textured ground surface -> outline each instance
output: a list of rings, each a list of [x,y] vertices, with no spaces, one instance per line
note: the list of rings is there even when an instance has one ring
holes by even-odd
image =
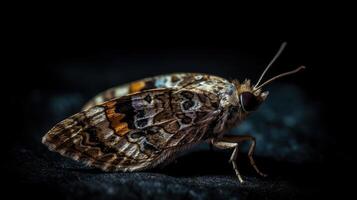
[[[246,175],[246,183],[242,185],[238,181],[227,162],[228,156],[222,153],[214,152],[209,153],[205,152],[196,152],[178,159],[177,162],[162,169],[147,172],[129,173],[104,173],[95,169],[90,169],[68,160],[57,156],[39,152],[36,153],[28,149],[23,148],[19,150],[17,158],[21,160],[19,175],[21,181],[19,185],[30,193],[47,198],[58,197],[96,199],[116,198],[129,199],[139,199],[143,198],[156,199],[249,199],[257,198],[288,199],[295,199],[302,196],[298,183],[293,183],[283,178],[283,174],[264,179],[255,176],[253,172],[244,165],[242,172]],[[269,165],[265,163],[264,168],[272,167],[276,164]],[[260,163],[267,160],[261,159]]]

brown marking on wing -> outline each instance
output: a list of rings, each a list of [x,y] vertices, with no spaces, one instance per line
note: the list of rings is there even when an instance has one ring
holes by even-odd
[[[179,129],[180,127],[180,123],[179,125],[178,121],[172,121],[172,122],[165,124],[165,126],[163,127],[166,132],[172,134],[176,133]]]
[[[177,75],[172,75],[171,77],[171,81],[174,83],[178,82],[180,79]]]

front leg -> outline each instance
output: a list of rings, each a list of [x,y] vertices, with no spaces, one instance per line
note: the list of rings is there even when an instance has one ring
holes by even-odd
[[[235,142],[227,142],[223,140],[220,140],[224,138],[219,138],[221,139],[212,139],[211,142],[213,145],[214,146],[221,149],[229,149],[234,148],[233,152],[229,160],[230,164],[231,162],[233,166],[233,168],[240,182],[242,183],[244,182],[237,167],[236,163],[236,159],[238,151],[238,142],[234,143]]]
[[[238,169],[235,161],[238,153],[238,146],[239,142],[247,141],[251,141],[251,144],[248,152],[248,156],[250,160],[250,163],[258,174],[265,177],[267,175],[261,172],[260,171],[257,167],[253,158],[253,154],[255,149],[256,141],[255,143],[255,138],[249,135],[240,136],[232,135],[226,135],[228,136],[224,136],[221,138],[216,138],[211,140],[211,143],[216,147],[222,149],[229,149],[234,148],[233,152],[230,158],[229,162],[231,162],[238,178],[242,184],[243,180]]]

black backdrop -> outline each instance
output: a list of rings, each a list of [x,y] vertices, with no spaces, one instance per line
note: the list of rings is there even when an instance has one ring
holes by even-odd
[[[64,190],[55,178],[46,180],[46,169],[51,167],[51,159],[58,159],[59,156],[48,153],[39,142],[40,137],[57,122],[78,111],[83,103],[98,92],[115,85],[154,75],[175,72],[200,72],[213,74],[228,78],[257,80],[260,74],[283,41],[288,41],[287,49],[268,73],[268,77],[291,69],[303,64],[308,68],[303,72],[280,80],[271,85],[289,85],[298,88],[298,95],[303,96],[301,103],[306,106],[295,109],[310,109],[314,117],[313,129],[308,130],[315,138],[311,139],[308,135],[299,136],[298,141],[314,140],[305,144],[314,149],[311,159],[304,159],[300,162],[286,163],[270,159],[264,155],[259,157],[268,162],[264,168],[270,167],[270,173],[285,180],[287,185],[293,182],[298,191],[295,197],[282,188],[282,193],[277,192],[267,198],[293,198],[317,195],[329,195],[339,187],[348,188],[348,185],[336,186],[335,183],[344,183],[344,179],[352,168],[349,164],[352,159],[352,154],[349,150],[353,141],[346,139],[346,126],[339,126],[340,122],[348,124],[344,114],[338,112],[349,106],[350,102],[345,81],[349,77],[347,72],[348,66],[334,63],[335,58],[348,57],[346,36],[347,32],[342,24],[332,22],[330,18],[323,18],[310,14],[309,16],[285,19],[275,19],[271,22],[237,19],[231,16],[230,20],[213,18],[202,20],[179,19],[162,23],[141,19],[120,20],[115,23],[100,21],[94,24],[92,20],[80,20],[76,21],[56,19],[47,21],[41,17],[33,19],[22,19],[11,34],[8,58],[10,62],[6,63],[3,82],[5,99],[6,124],[3,128],[3,147],[5,154],[3,169],[7,185],[12,189],[20,186],[27,193],[37,195],[44,188],[57,195],[71,197],[77,192]],[[170,176],[181,178],[202,175],[206,172],[220,175],[220,169],[223,175],[234,176],[229,166],[214,170],[218,166],[209,159],[202,159],[195,163],[196,157],[186,155],[180,163],[190,161],[190,164],[170,165],[163,171]],[[192,165],[197,165],[201,162],[206,170],[189,172]],[[279,105],[279,99],[285,95],[270,93],[274,97],[275,104]],[[41,159],[42,164],[28,162],[37,162],[37,155],[50,154]],[[214,162],[224,161],[213,153]],[[65,175],[59,173],[57,179],[66,179]],[[83,191],[90,193],[90,189],[82,187]],[[33,173],[39,173],[39,178],[34,178]],[[37,167],[42,170],[28,170]],[[343,72],[342,78],[337,72]],[[314,135],[314,130],[320,134]],[[225,159],[229,155],[224,153]],[[82,166],[71,163],[77,167]],[[260,195],[247,195],[253,197]]]

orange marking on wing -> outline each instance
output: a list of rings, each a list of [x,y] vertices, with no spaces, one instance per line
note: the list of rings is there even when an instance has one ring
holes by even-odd
[[[110,108],[112,109],[108,109],[106,112],[106,114],[110,121],[122,120],[125,116],[125,114],[120,113],[116,113],[115,110],[115,108]]]
[[[115,112],[115,101],[114,103],[110,102],[110,104],[108,101],[107,106],[106,115],[110,123],[110,126],[115,130],[115,134],[120,135],[118,136],[123,136],[130,131],[130,130],[127,123],[122,121],[125,116],[125,114]]]
[[[131,130],[128,128],[128,124],[125,122],[123,122],[118,124],[114,127],[115,129],[115,133],[118,135],[123,136],[129,132]]]
[[[145,82],[143,81],[138,81],[130,84],[130,88],[129,88],[131,93],[141,91],[145,86]]]

